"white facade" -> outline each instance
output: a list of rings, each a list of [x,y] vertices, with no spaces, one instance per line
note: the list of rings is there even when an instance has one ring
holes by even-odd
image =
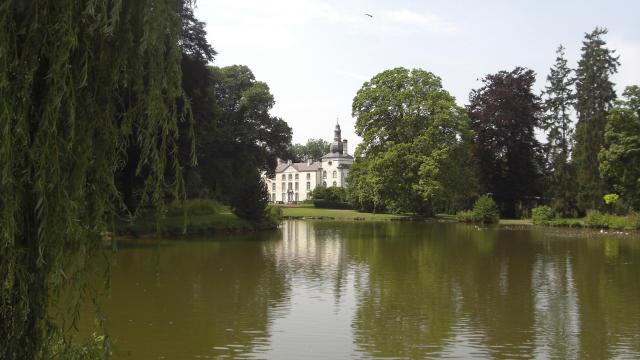
[[[331,145],[330,152],[323,156],[321,161],[300,163],[284,162],[279,162],[275,172],[275,177],[271,178],[264,178],[269,190],[270,197],[270,201],[276,203],[292,203],[306,200],[310,198],[310,193],[318,186],[332,187],[330,186],[344,187],[346,184],[346,178],[348,174],[349,168],[353,162],[353,157],[347,154],[347,140],[342,140],[340,127],[337,124],[334,134],[334,141]]]

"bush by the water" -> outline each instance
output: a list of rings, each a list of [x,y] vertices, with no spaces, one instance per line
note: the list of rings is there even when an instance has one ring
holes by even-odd
[[[493,199],[487,195],[483,195],[475,203],[473,209],[468,211],[461,211],[456,214],[456,218],[458,222],[494,223],[499,222],[499,211],[497,206]]]
[[[539,206],[532,209],[532,218],[533,224],[548,225],[554,220],[555,216],[554,210],[550,207],[545,205],[543,206]]]
[[[623,216],[604,213],[596,211],[589,211],[584,221],[585,225],[589,227],[601,228],[620,229],[632,230],[635,229],[640,229],[640,214],[636,213],[631,213]]]
[[[470,210],[466,211],[459,211],[456,215],[456,219],[458,222],[462,222],[469,223],[474,222],[473,214],[474,213]]]
[[[281,207],[277,206],[269,205],[268,207],[267,205],[267,210],[266,214],[265,221],[276,225],[280,223],[282,220],[283,215],[283,211]]]
[[[499,220],[499,211],[497,206],[495,202],[491,197],[487,195],[483,195],[475,202],[473,210],[472,209],[474,222],[487,223],[497,223]]]

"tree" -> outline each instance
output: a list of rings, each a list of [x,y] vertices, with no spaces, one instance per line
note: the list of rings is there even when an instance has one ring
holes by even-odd
[[[356,133],[364,139],[356,151],[356,161],[349,176],[350,198],[356,201],[356,206],[377,208],[382,207],[392,211],[407,211],[428,215],[432,214],[436,203],[450,196],[468,196],[474,189],[473,178],[465,164],[469,158],[469,153],[464,150],[471,136],[468,126],[468,119],[463,109],[455,104],[455,99],[442,87],[440,78],[427,71],[416,69],[395,68],[380,73],[364,84],[354,99],[352,108],[353,116],[357,117]],[[452,173],[459,181],[451,182]]]
[[[258,175],[261,170],[269,174],[274,173],[278,158],[286,158],[289,150],[291,138],[291,129],[284,120],[268,114],[275,102],[266,83],[257,81],[248,66],[235,65],[221,68],[211,66],[209,70],[213,80],[210,90],[214,98],[214,117],[196,131],[198,142],[196,150],[199,165],[197,170],[203,185],[210,189],[212,194],[230,205],[241,216],[250,213],[241,209],[247,202],[243,200],[242,192],[236,191],[238,187],[259,188],[258,184],[248,185],[246,181],[261,181]]]
[[[323,156],[329,152],[330,143],[322,139],[315,139],[311,138],[313,139],[309,139],[305,145],[300,144],[296,144],[292,146],[291,150],[292,154],[296,161],[302,161],[302,162],[310,160],[315,161],[320,161]]]
[[[625,100],[619,102],[611,109],[605,129],[604,138],[604,146],[598,155],[600,174],[611,190],[620,195],[625,205],[630,208],[640,211],[640,86],[628,86],[623,93]]]
[[[609,111],[616,97],[614,86],[609,77],[617,71],[618,57],[614,56],[614,51],[605,47],[606,43],[601,37],[607,33],[606,29],[597,28],[590,33],[586,34],[583,42],[582,53],[576,72],[576,109],[578,120],[576,127],[575,144],[573,155],[577,175],[578,193],[577,203],[580,210],[597,209],[602,206],[602,197],[605,192],[604,184],[599,175],[598,153],[604,144],[604,133],[605,125]]]
[[[564,56],[564,48],[561,44],[556,51],[556,61],[547,78],[547,85],[543,93],[544,100],[542,106],[544,113],[542,117],[542,127],[547,133],[547,143],[545,147],[549,177],[549,193],[552,198],[552,204],[555,211],[568,216],[575,208],[574,180],[573,170],[569,163],[569,157],[572,149],[573,131],[572,122],[570,114],[575,103],[572,86],[575,80],[571,75],[573,71],[567,66],[567,61]]]
[[[99,234],[107,228],[107,220],[120,209],[121,197],[114,180],[115,174],[126,161],[128,144],[134,144],[139,149],[138,170],[145,175],[141,192],[144,201],[161,207],[166,193],[177,195],[181,192],[181,166],[177,156],[177,129],[181,118],[189,122],[188,109],[178,104],[182,101],[179,40],[181,32],[181,21],[178,12],[180,4],[174,0],[159,0],[151,2],[98,0],[90,2],[65,1],[45,2],[6,0],[0,8],[0,199],[0,325],[0,359],[27,359],[52,358],[50,343],[70,344],[59,324],[60,319],[53,320],[49,312],[61,292],[71,296],[82,291],[83,277],[95,264],[92,256],[100,246]],[[64,358],[63,349],[58,347],[56,355]]]
[[[535,129],[539,122],[539,114],[540,106],[538,97],[532,92],[532,86],[535,81],[535,72],[521,67],[517,67],[510,72],[504,71],[486,76],[483,80],[484,86],[470,93],[470,104],[467,109],[471,122],[471,128],[475,132],[473,146],[477,174],[482,192],[491,193],[506,217],[516,217],[516,206],[518,202],[539,194],[540,162],[537,155],[540,146],[535,137]]]

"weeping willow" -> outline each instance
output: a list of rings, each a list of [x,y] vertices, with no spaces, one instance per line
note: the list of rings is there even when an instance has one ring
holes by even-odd
[[[0,8],[0,359],[48,358],[57,356],[51,345],[52,338],[62,330],[52,316],[53,302],[59,293],[77,285],[95,260],[93,256],[101,241],[99,234],[109,227],[109,218],[121,211],[122,200],[113,177],[127,161],[127,146],[141,148],[137,171],[144,176],[143,203],[161,206],[165,197],[182,193],[181,170],[177,157],[177,135],[179,121],[190,121],[190,115],[182,104],[179,40],[181,23],[178,13],[183,0],[1,0]]]

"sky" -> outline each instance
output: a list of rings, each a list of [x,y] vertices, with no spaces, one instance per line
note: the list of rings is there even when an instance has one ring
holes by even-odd
[[[444,88],[455,96],[459,105],[467,104],[470,90],[481,87],[480,79],[488,74],[521,66],[532,69],[537,73],[536,94],[544,88],[549,69],[555,60],[555,50],[561,44],[565,46],[570,67],[576,67],[585,33],[590,32],[597,26],[610,30],[605,37],[609,48],[615,49],[621,65],[613,79],[619,94],[628,85],[640,83],[640,1],[548,0],[525,1],[511,0],[400,1],[384,0],[371,1],[357,0],[197,0],[195,15],[207,24],[208,39],[218,53],[212,65],[221,66],[240,64],[250,66],[257,80],[267,83],[276,102],[271,114],[283,118],[293,128],[293,143],[305,143],[310,138],[322,138],[331,142],[336,119],[340,122],[343,138],[348,138],[350,154],[360,141],[354,131],[355,119],[351,117],[351,102],[363,83],[382,71],[396,67],[419,68],[429,71],[440,77]]]

